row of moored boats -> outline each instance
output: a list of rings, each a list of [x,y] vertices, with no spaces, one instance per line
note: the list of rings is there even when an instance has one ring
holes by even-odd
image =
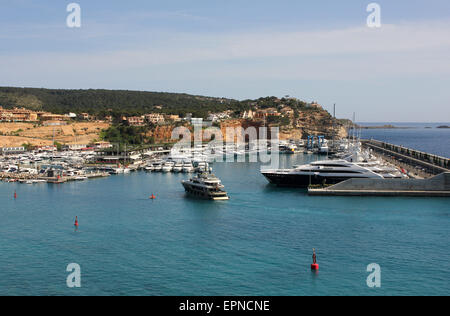
[[[152,172],[175,173],[192,173],[207,170],[209,170],[209,163],[203,161],[199,162],[185,161],[159,160],[150,163],[145,166],[144,169],[147,172]]]

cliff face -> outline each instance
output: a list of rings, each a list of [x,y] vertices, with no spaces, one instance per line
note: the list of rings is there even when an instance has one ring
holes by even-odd
[[[249,136],[244,134],[244,133],[252,128],[256,129],[256,134],[258,138],[263,136],[259,134],[259,128],[264,126],[262,121],[255,121],[240,119],[236,119],[234,120],[230,120],[222,123],[220,127],[225,141],[230,142],[237,141],[237,139],[244,139],[248,140]],[[229,133],[229,131],[234,129],[235,133]],[[234,140],[232,139],[229,140],[228,137],[233,137],[234,135]]]
[[[304,112],[300,113],[298,118],[295,122],[295,127],[288,130],[285,136],[291,139],[297,139],[290,136],[300,136],[301,138],[305,138],[308,136],[313,136],[322,135],[328,138],[332,138],[334,133],[336,138],[343,138],[348,136],[346,128],[338,121],[334,122],[334,127],[333,124],[333,117],[325,110],[314,112]]]
[[[297,118],[294,118],[294,115],[290,115],[290,124],[288,125],[279,127],[279,136],[281,140],[299,140],[307,138],[307,136],[313,136],[322,135],[328,138],[332,138],[333,134],[337,138],[343,138],[348,136],[346,128],[340,121],[335,121],[333,130],[333,118],[328,112],[320,108],[315,111],[300,112]],[[254,127],[259,133],[259,127],[266,126],[263,120],[242,120],[232,120],[222,123],[221,128],[222,132],[225,136],[226,129],[230,127],[234,128],[239,127],[246,129],[249,127]],[[268,131],[270,139],[270,127],[276,127],[276,124],[268,124],[269,129]]]
[[[258,138],[271,138],[270,131],[270,127],[279,127],[279,136],[281,140],[286,140],[290,139],[295,140],[305,139],[309,136],[316,136],[320,135],[330,139],[334,136],[337,138],[342,138],[347,137],[347,132],[345,126],[349,123],[344,120],[336,120],[316,102],[308,104],[297,99],[279,99],[275,97],[269,97],[251,101],[242,101],[241,105],[246,106],[247,110],[236,111],[243,117],[247,117],[249,119],[229,119],[222,122],[219,127],[222,133],[223,141],[235,141],[239,139],[249,140],[248,132],[252,133],[256,132]],[[174,142],[171,140],[172,130],[176,127],[172,125],[156,126],[147,136],[153,137],[156,143]],[[259,135],[260,127],[268,127],[267,135]],[[193,127],[186,123],[184,127],[188,128],[191,132],[192,139],[194,138]],[[206,141],[210,140],[208,135],[203,135],[203,140]],[[231,129],[235,132],[227,136],[227,133]],[[226,139],[231,137],[234,139]]]
[[[235,141],[237,138],[246,137],[242,134],[249,128],[253,126],[256,130],[259,137],[259,127],[263,126],[262,122],[251,121],[240,119],[236,119],[232,120],[228,120],[220,125],[220,130],[223,136],[223,140],[227,142],[227,133],[230,129],[236,132],[228,136],[234,136]],[[146,137],[153,137],[156,143],[165,143],[176,142],[171,139],[173,130],[177,127],[173,125],[160,125],[162,126],[157,126],[151,130],[146,134]],[[203,133],[203,141],[210,141],[212,133],[208,133],[206,129],[202,129]],[[190,131],[192,140],[194,140],[194,127],[188,124],[185,124],[180,127],[186,128]],[[216,129],[219,127],[214,127],[211,129]],[[217,135],[215,139],[218,139]]]
[[[307,125],[309,126],[305,126],[298,128],[282,129],[280,133],[280,140],[297,140],[304,139],[308,136],[317,136],[322,135],[329,139],[331,139],[334,135],[337,139],[344,138],[348,136],[347,129],[343,126],[336,126],[334,133],[332,127],[323,127],[311,125]]]
[[[317,110],[319,111],[300,112],[296,120],[292,115],[290,124],[286,126],[281,126],[279,135],[281,140],[297,140],[304,139],[308,136],[313,135],[323,135],[328,138],[332,138],[334,133],[336,138],[342,138],[347,136],[346,128],[339,122],[335,122],[335,127],[333,132],[333,120],[330,114],[324,110]],[[235,142],[238,138],[248,140],[248,135],[243,135],[243,133],[250,128],[254,128],[259,138],[264,136],[259,134],[259,128],[266,126],[264,120],[255,120],[233,119],[225,121],[220,124],[220,129],[222,133],[224,141],[229,141],[226,136],[234,137]],[[157,126],[146,135],[148,137],[153,137],[156,143],[161,143],[174,142],[171,140],[172,132],[175,126],[171,125],[165,125],[161,126]],[[184,127],[189,129],[193,138],[194,136],[193,127],[185,123]],[[269,124],[267,137],[270,138],[270,127],[276,127],[276,124]],[[227,135],[228,129],[235,130],[234,134]],[[207,141],[211,139],[204,134],[203,140]]]
[[[172,131],[176,127],[172,125],[164,125],[162,126],[157,126],[146,134],[147,137],[153,137],[156,143],[166,143],[171,142]]]

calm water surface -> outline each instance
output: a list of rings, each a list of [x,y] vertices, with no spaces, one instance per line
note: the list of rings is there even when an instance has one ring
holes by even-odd
[[[362,130],[362,137],[368,139],[374,139],[426,152],[445,157],[450,158],[450,129],[438,129],[437,126],[450,126],[450,123],[359,123],[364,126],[382,126],[388,124],[403,128],[395,129],[382,129]]]
[[[450,213],[449,200],[444,198],[374,198],[308,197],[303,191],[270,187],[260,173],[258,163],[214,164],[215,172],[223,181],[231,196],[231,201],[215,203],[186,198],[180,182],[186,175],[141,173],[60,185],[28,185],[0,183],[0,295],[312,295],[388,295],[392,294],[421,295],[450,295]],[[382,267],[382,289],[372,290],[366,286],[366,266],[376,262]],[[80,264],[82,271],[82,289],[66,288],[67,265],[72,262]],[[310,270],[312,247],[316,248],[321,271],[314,275]],[[287,167],[314,158],[299,156],[283,156],[283,162]],[[79,216],[80,230],[74,233],[73,225],[75,216]],[[147,198],[152,193],[158,196],[154,202]],[[13,199],[14,189],[18,194],[18,200]]]

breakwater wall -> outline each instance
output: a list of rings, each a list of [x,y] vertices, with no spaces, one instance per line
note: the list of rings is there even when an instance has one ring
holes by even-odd
[[[0,173],[0,180],[6,181],[11,180],[19,181],[32,180],[44,180],[49,183],[62,183],[71,181],[75,181],[79,180],[79,176],[69,176],[53,177],[49,177],[37,175],[32,175],[25,173]],[[110,176],[110,174],[105,172],[97,172],[95,173],[91,173],[83,175],[88,179],[102,178]]]
[[[450,159],[401,146],[375,140],[361,140],[363,147],[371,149],[376,153],[380,154],[386,157],[391,161],[397,161],[398,164],[406,166],[413,169],[419,174],[437,175],[446,172],[450,172]]]
[[[351,179],[323,189],[316,189],[310,188],[307,192],[311,195],[336,196],[407,196],[430,197],[450,197],[450,173],[444,173],[429,179]]]

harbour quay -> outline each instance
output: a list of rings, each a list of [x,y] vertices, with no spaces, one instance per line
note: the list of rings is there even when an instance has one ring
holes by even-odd
[[[408,173],[418,178],[428,178],[442,173],[449,172],[450,163],[450,159],[408,148],[376,140],[361,140],[362,146],[365,148],[369,149],[374,153],[381,156],[383,160],[390,162],[408,171]]]
[[[428,179],[350,179],[332,186],[325,188],[308,188],[308,194],[315,196],[386,196],[397,197],[401,196],[410,197],[450,197],[450,171]]]
[[[19,174],[13,174],[2,172],[0,175],[0,180],[8,182],[17,182],[30,183],[28,184],[35,183],[39,183],[44,182],[54,184],[64,183],[74,181],[109,177],[110,174],[106,172],[99,172],[87,173],[82,176],[47,176],[31,175],[27,173]]]
[[[410,177],[407,179],[382,179],[354,178],[329,186],[310,186],[308,189],[308,194],[314,196],[356,196],[419,197],[450,197],[450,180],[449,159],[435,155],[404,147],[375,140],[361,140],[362,147],[372,152],[373,154],[403,170]]]

